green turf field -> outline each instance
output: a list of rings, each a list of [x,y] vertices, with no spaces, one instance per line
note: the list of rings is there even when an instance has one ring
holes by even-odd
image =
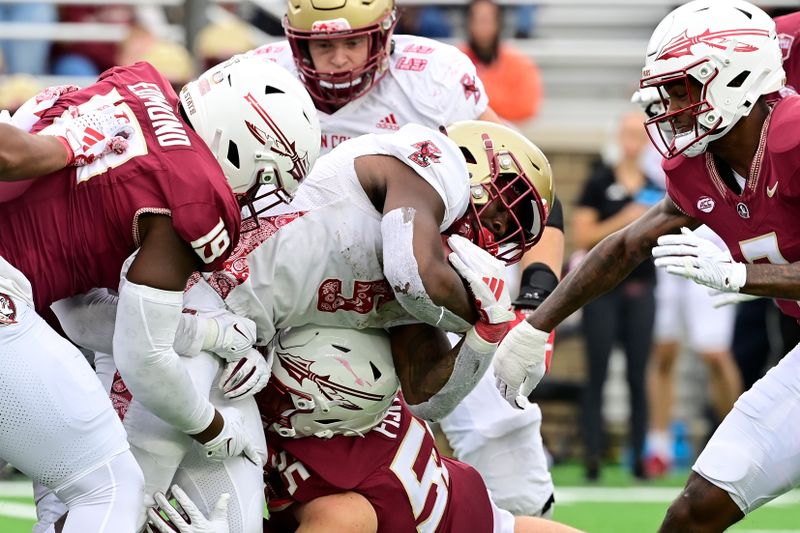
[[[657,481],[645,483],[636,482],[620,467],[609,466],[603,469],[603,475],[600,483],[588,485],[583,481],[581,469],[576,465],[556,466],[553,471],[556,484],[556,519],[591,533],[640,533],[655,532],[670,501],[676,496],[686,477],[687,472],[679,472]],[[730,530],[739,533],[800,533],[800,491],[794,491],[757,511]],[[23,480],[0,482],[0,533],[29,533],[34,520],[35,512],[29,483]]]

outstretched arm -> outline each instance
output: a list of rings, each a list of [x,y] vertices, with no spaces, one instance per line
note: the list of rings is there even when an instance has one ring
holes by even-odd
[[[696,228],[700,223],[681,213],[669,198],[665,198],[641,217],[629,225],[605,238],[590,251],[577,268],[564,278],[553,292],[528,319],[529,324],[542,331],[549,331],[556,327],[562,320],[590,301],[612,289],[630,274],[633,269],[650,256],[652,248],[656,245],[658,237],[664,234],[678,232],[682,226]]]
[[[9,124],[0,124],[0,180],[4,182],[19,181],[33,178],[51,173],[66,167],[69,162],[68,152],[64,144],[56,137],[30,134]]]

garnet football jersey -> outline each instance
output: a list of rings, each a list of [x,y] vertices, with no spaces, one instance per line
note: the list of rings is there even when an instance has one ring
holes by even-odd
[[[135,132],[124,154],[109,154],[90,165],[76,168],[70,167],[40,178],[19,198],[3,204],[4,229],[0,234],[0,254],[31,280],[37,309],[42,310],[57,300],[87,291],[95,287],[117,289],[122,263],[139,247],[138,218],[149,213],[170,215],[177,233],[199,254],[205,271],[220,267],[238,241],[240,222],[239,208],[222,170],[203,141],[182,118],[178,110],[178,100],[168,81],[150,65],[142,62],[128,67],[117,67],[104,72],[95,84],[64,96],[43,117],[33,131],[44,129],[71,105],[86,111],[109,103],[127,117]]]
[[[479,474],[469,465],[440,456],[433,436],[425,423],[412,415],[401,398],[397,398],[381,424],[361,437],[334,436],[330,439],[307,438],[297,439],[283,439],[271,432],[267,433],[271,459],[266,468],[270,511],[279,511],[291,502],[308,502],[318,497],[348,491],[355,491],[370,501],[377,515],[379,532],[459,532],[481,533],[493,531],[493,512],[487,489]]]
[[[759,145],[741,195],[734,194],[723,182],[711,153],[692,158],[681,156],[664,161],[668,195],[683,212],[707,225],[723,239],[734,259],[751,263],[768,262],[775,264],[785,264],[800,261],[800,233],[796,230],[800,217],[800,135],[800,96],[794,95],[778,101],[764,124]],[[788,300],[776,300],[783,312],[800,319],[800,303]]]
[[[783,66],[787,76],[786,85],[793,87],[796,91],[800,91],[800,12],[799,12],[775,18],[776,25],[779,41],[783,54]]]
[[[465,213],[469,202],[468,173],[464,159],[455,143],[439,132],[417,125],[408,125],[393,134],[363,136],[344,143],[320,159],[300,187],[291,205],[281,205],[267,212],[258,229],[244,233],[239,246],[223,270],[187,292],[186,305],[194,309],[213,308],[214,302],[208,299],[207,284],[211,285],[232,311],[257,321],[260,342],[268,342],[277,328],[313,324],[354,328],[387,327],[416,321],[400,306],[383,274],[383,238],[381,232],[382,215],[368,199],[356,175],[353,160],[364,154],[390,154],[405,162],[439,194],[446,209],[439,230],[445,229]]]
[[[370,91],[330,114],[319,111],[322,134],[321,153],[326,153],[345,140],[368,133],[385,133],[399,130],[403,126],[410,123],[422,124],[434,129],[457,121],[477,119],[487,108],[488,100],[483,86],[470,59],[455,47],[422,37],[406,35],[393,35],[393,44],[388,71],[373,86]],[[265,58],[274,61],[299,77],[288,42],[282,41],[265,45],[249,53],[263,54]]]

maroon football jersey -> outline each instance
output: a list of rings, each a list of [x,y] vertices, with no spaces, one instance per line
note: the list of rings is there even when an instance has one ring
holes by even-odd
[[[764,124],[758,149],[741,195],[734,194],[723,182],[710,152],[694,158],[679,156],[664,162],[668,195],[682,211],[710,227],[722,238],[738,262],[786,264],[800,260],[800,233],[796,230],[800,222],[800,107],[800,96],[794,95],[778,101]],[[782,311],[795,318],[800,318],[800,305],[795,301],[777,300]]]
[[[493,531],[493,512],[486,487],[478,472],[468,465],[439,455],[434,439],[424,422],[412,415],[401,398],[397,398],[382,423],[363,437],[336,436],[330,439],[310,437],[299,439],[284,439],[268,431],[271,469],[266,477],[270,511],[280,511],[290,502],[308,502],[318,497],[353,490],[368,499],[376,511],[379,531],[394,532],[418,531],[487,533]]]
[[[101,102],[114,103],[118,114],[125,114],[135,131],[124,154],[110,154],[90,165],[77,168],[70,167],[40,178],[21,196],[2,205],[3,229],[0,233],[0,255],[25,274],[32,283],[36,308],[42,310],[56,300],[84,292],[94,287],[118,288],[121,267],[125,259],[138,248],[137,218],[147,213],[170,214],[176,231],[201,257],[204,270],[216,270],[228,256],[238,240],[240,221],[239,207],[220,167],[204,142],[183,119],[177,108],[177,96],[165,78],[149,64],[141,62],[129,67],[116,67],[107,71],[91,87],[63,96],[33,129],[40,131],[72,105],[89,109]]]
[[[793,87],[795,90],[800,91],[800,11],[791,14],[775,18],[779,41],[783,54],[783,66],[787,76],[786,84]]]

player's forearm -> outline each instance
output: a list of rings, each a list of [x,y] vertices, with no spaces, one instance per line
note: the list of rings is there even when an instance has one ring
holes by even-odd
[[[473,303],[473,299],[469,296],[462,280],[455,271],[447,265],[443,264],[437,266],[435,275],[428,271],[428,275],[423,275],[423,283],[434,304],[446,308],[469,324],[473,324],[477,321],[478,316]]]
[[[32,135],[8,124],[0,124],[0,181],[17,181],[35,178],[57,171],[65,167],[69,160],[69,155],[63,143],[56,136],[40,135]]]
[[[578,267],[563,279],[552,293],[528,319],[532,326],[542,331],[550,331],[568,316],[587,303],[615,287],[621,281],[639,264],[647,257],[644,253],[645,247],[630,251],[626,246],[624,232],[616,232],[602,241],[590,251]]]
[[[800,300],[800,262],[788,264],[746,264],[746,283],[739,291],[753,295],[794,300]]]

